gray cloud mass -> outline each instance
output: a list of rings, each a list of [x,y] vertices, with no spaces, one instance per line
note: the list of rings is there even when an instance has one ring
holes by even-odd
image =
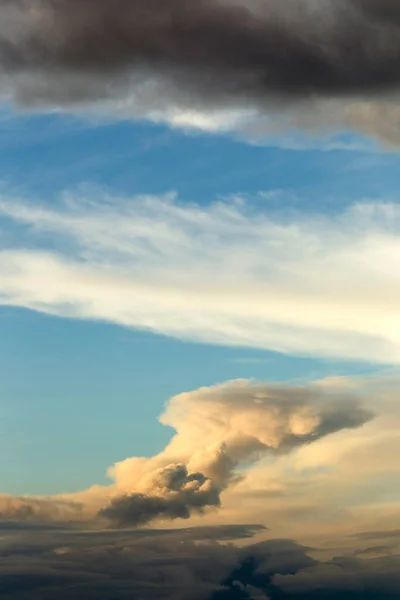
[[[161,495],[156,495],[136,493],[115,498],[108,507],[101,509],[100,515],[121,526],[137,526],[145,524],[156,518],[173,519],[188,519],[193,511],[202,513],[207,506],[220,507],[221,487],[201,473],[188,474],[186,466],[177,464],[161,470],[160,477],[164,480],[161,486],[154,485],[156,494],[157,490]]]
[[[114,112],[129,110],[138,117],[153,114],[174,110],[255,110],[262,114],[292,109],[293,104],[301,103],[301,111],[292,117],[292,124],[306,129],[331,121],[363,130],[393,143],[397,143],[398,113],[392,95],[398,92],[400,81],[400,10],[396,2],[375,0],[290,0],[283,2],[271,0],[84,0],[1,0],[0,5],[0,76],[3,96],[19,105],[68,107],[92,102],[114,102]],[[315,107],[315,101],[319,99],[340,100],[338,105]],[[344,106],[340,102],[349,99],[363,102]],[[388,118],[396,128],[385,126]]]
[[[83,3],[79,0],[2,0],[2,16],[1,61],[3,68],[17,72],[23,69],[59,69],[111,73],[144,66],[161,70],[172,68],[196,69],[195,75],[208,73],[207,82],[217,92],[233,91],[260,94],[278,93],[300,95],[306,93],[343,93],[396,87],[400,84],[399,65],[400,37],[396,25],[400,10],[395,3],[370,0],[326,1],[304,0],[279,3],[275,0],[249,0],[245,2],[230,0],[87,0]]]

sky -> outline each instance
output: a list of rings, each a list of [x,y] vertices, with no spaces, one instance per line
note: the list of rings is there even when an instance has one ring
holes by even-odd
[[[354,0],[246,0],[146,0],[87,0],[84,10],[78,0],[0,0],[0,495],[0,595],[11,600],[58,598],[147,598],[219,600],[341,598],[394,600],[400,598],[400,474],[399,470],[400,258],[400,116],[398,105],[400,54],[400,14],[396,1]]]

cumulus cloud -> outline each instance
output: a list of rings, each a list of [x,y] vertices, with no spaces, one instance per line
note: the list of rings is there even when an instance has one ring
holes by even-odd
[[[258,384],[245,381],[234,381],[229,383],[179,395],[171,399],[159,421],[177,431],[170,442],[160,454],[150,458],[134,457],[115,464],[108,472],[115,482],[107,487],[96,486],[83,492],[52,498],[26,498],[0,497],[0,516],[15,520],[62,522],[84,520],[89,521],[97,516],[99,523],[109,522],[119,526],[139,526],[157,519],[187,519],[193,514],[203,513],[207,509],[220,507],[222,493],[244,479],[248,469],[266,455],[274,456],[287,453],[298,447],[312,443],[328,435],[345,429],[361,427],[374,416],[370,411],[362,407],[357,395],[316,383],[306,386],[289,386]]]
[[[319,598],[334,600],[356,594],[360,600],[367,600],[375,596],[387,600],[398,597],[400,583],[399,574],[400,559],[397,547],[376,557],[363,555],[364,546],[358,542],[357,553],[361,558],[345,550],[330,548],[323,551],[305,546],[291,539],[270,539],[260,542],[243,543],[244,539],[261,532],[259,528],[246,526],[230,526],[211,528],[193,528],[188,530],[119,532],[56,531],[47,529],[33,532],[16,524],[15,528],[8,528],[6,536],[2,535],[0,524],[1,594],[8,600],[82,599],[153,598],[168,600],[241,600],[260,599],[279,600]]]
[[[178,126],[193,126],[211,130],[235,128],[244,131],[262,127],[268,134],[279,128],[301,127],[312,130],[321,126],[360,128],[395,144],[399,141],[399,117],[396,96],[399,86],[399,62],[400,34],[398,9],[395,4],[376,0],[291,0],[284,3],[273,0],[200,0],[188,2],[184,0],[89,0],[83,5],[77,0],[2,0],[0,7],[0,76],[4,97],[20,105],[65,108],[99,102],[113,113],[164,120]],[[388,115],[392,121],[391,129],[384,124]]]
[[[400,335],[398,305],[400,294],[397,266],[400,259],[399,205],[388,202],[355,204],[341,213],[333,215],[304,214],[286,217],[272,216],[262,206],[239,198],[206,206],[183,204],[175,196],[114,198],[100,191],[82,190],[50,205],[3,197],[0,201],[0,218],[7,226],[8,233],[0,242],[0,304],[27,308],[58,316],[108,321],[186,340],[263,349],[294,354],[361,360],[397,365],[400,360]]]

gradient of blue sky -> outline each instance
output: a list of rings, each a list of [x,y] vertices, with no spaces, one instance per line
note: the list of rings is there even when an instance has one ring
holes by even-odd
[[[132,331],[110,324],[58,319],[22,309],[2,307],[0,311],[0,370],[2,414],[0,421],[0,453],[8,459],[0,463],[0,477],[3,493],[58,493],[83,488],[93,482],[104,483],[107,465],[131,455],[151,455],[162,450],[171,432],[156,421],[163,404],[172,394],[239,377],[266,380],[307,380],[331,375],[368,373],[378,368],[373,365],[345,361],[292,357],[269,352],[176,341],[162,336]],[[346,149],[289,149],[276,144],[254,145],[227,136],[174,131],[165,126],[125,122],[95,123],[60,115],[44,116],[23,116],[5,111],[0,126],[0,181],[4,195],[35,199],[52,206],[59,193],[88,184],[107,189],[113,194],[161,194],[175,189],[182,200],[204,204],[239,193],[251,196],[261,191],[271,194],[263,200],[268,211],[290,214],[294,210],[335,213],[356,201],[385,199],[394,202],[400,181],[400,158],[396,154]],[[18,232],[10,221],[0,218],[2,245]],[[346,141],[354,146],[358,139],[348,137]]]

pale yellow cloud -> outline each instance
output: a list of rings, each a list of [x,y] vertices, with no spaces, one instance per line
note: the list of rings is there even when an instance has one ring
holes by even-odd
[[[400,257],[400,210],[396,204],[357,204],[334,216],[305,215],[290,219],[274,218],[261,211],[254,211],[239,198],[205,207],[180,203],[173,195],[161,198],[141,197],[121,200],[83,192],[81,197],[67,196],[64,202],[53,207],[10,199],[0,201],[0,216],[29,227],[0,250],[0,302],[62,316],[110,321],[125,326],[139,328],[183,339],[217,344],[259,348],[294,354],[311,355],[396,364],[400,362],[400,281],[397,274]],[[50,239],[54,251],[42,249]]]

